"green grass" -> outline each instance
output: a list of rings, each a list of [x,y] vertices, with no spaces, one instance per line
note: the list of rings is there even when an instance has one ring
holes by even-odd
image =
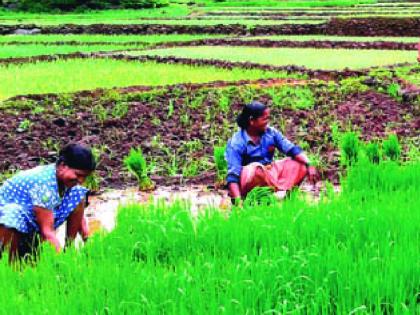
[[[141,18],[174,17],[186,16],[191,11],[185,6],[171,6],[166,8],[154,9],[132,10],[109,10],[95,11],[84,13],[65,13],[55,14],[35,13],[4,11],[0,11],[0,24],[6,23],[9,24],[27,24],[31,23],[42,24],[50,24],[54,25],[59,24],[77,24],[108,23],[117,20],[133,20]]]
[[[415,85],[419,87],[420,87],[420,65],[416,65],[411,67],[399,67],[395,68],[396,75],[402,79],[406,80],[407,82]]]
[[[341,6],[343,7],[352,6],[356,4],[369,4],[376,3],[376,0],[334,0],[312,1],[261,1],[237,1],[215,2],[205,1],[203,1],[207,7],[282,7],[280,8],[287,7],[299,8],[302,7],[334,7]]]
[[[0,58],[10,58],[27,57],[31,57],[41,55],[64,54],[78,52],[87,52],[110,51],[121,50],[129,48],[142,48],[146,45],[142,45],[137,45],[128,47],[124,45],[0,45]]]
[[[221,314],[338,314],[418,314],[419,264],[419,189],[420,163],[401,167],[391,164],[361,167],[352,171],[341,195],[335,196],[330,193],[317,204],[309,205],[297,196],[278,205],[257,206],[226,213],[210,210],[197,218],[192,218],[188,202],[168,205],[163,202],[126,206],[120,209],[115,230],[106,235],[96,235],[79,251],[70,249],[58,255],[46,247],[37,266],[26,268],[19,272],[13,271],[4,257],[0,266],[0,301],[4,314]]]
[[[405,62],[416,62],[417,51],[377,50],[367,50],[325,49],[295,48],[267,48],[245,47],[207,46],[201,46],[199,47],[183,47],[164,49],[147,50],[139,52],[129,52],[130,55],[147,55],[174,56],[186,58],[201,59],[214,59],[225,60],[235,62],[250,62],[280,66],[289,65],[293,65],[304,66],[313,69],[338,70],[347,67],[351,69],[359,69],[374,66],[382,66]]]
[[[295,77],[282,72],[273,72],[257,70],[245,70],[237,68],[230,70],[212,67],[196,67],[192,66],[160,64],[151,62],[146,63],[99,59],[74,59],[64,61],[29,63],[20,65],[0,66],[0,101],[17,95],[71,92],[101,88],[123,87],[137,85],[145,85],[149,86],[166,85],[181,83],[198,83],[209,82],[218,80],[233,81],[248,79]]]
[[[274,36],[263,36],[247,37],[243,37],[240,39],[247,40],[264,39],[268,40],[279,41],[285,40],[298,41],[309,41],[313,40],[320,41],[345,41],[368,42],[378,41],[397,42],[412,43],[416,43],[420,42],[420,38],[416,37],[376,37],[344,36],[335,36],[313,35],[276,35]]]
[[[0,36],[0,43],[19,42],[23,43],[28,42],[41,42],[45,43],[64,42],[68,42],[70,41],[84,43],[92,43],[90,42],[99,43],[99,42],[106,43],[113,43],[117,44],[122,43],[132,43],[137,42],[154,44],[157,43],[169,42],[188,41],[211,38],[222,38],[229,37],[229,35],[212,35],[208,34],[198,35],[181,34],[157,35],[99,35],[83,34],[81,35],[75,34],[57,35],[14,35]]]

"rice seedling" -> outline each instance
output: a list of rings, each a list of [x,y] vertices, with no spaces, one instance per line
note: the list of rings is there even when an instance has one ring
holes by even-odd
[[[0,261],[0,287],[3,291],[0,300],[4,312],[40,314],[47,312],[67,314],[73,310],[81,310],[85,313],[187,314],[244,314],[285,313],[326,314],[373,313],[415,314],[417,310],[418,272],[419,224],[416,197],[420,192],[416,183],[420,174],[419,163],[402,166],[392,162],[373,164],[360,160],[349,171],[340,194],[326,196],[315,204],[308,204],[298,195],[294,194],[283,202],[235,209],[229,213],[208,209],[195,217],[191,216],[189,203],[180,201],[173,204],[157,201],[141,205],[131,204],[120,208],[116,228],[108,234],[95,234],[81,250],[70,248],[58,256],[47,245],[42,248],[41,258],[35,267],[28,267],[16,272],[7,265],[7,258]],[[63,299],[67,303],[56,303]]]
[[[5,11],[0,11],[0,24],[26,24],[47,25],[70,24],[78,24],[82,25],[91,24],[98,24],[102,23],[106,24],[119,23],[124,23],[128,24],[140,18],[174,17],[186,16],[190,10],[185,6],[174,5],[163,9],[122,10],[102,10],[83,13],[73,13],[45,14],[23,12]]]
[[[361,93],[365,92],[369,90],[369,87],[362,82],[364,81],[363,77],[353,77],[355,78],[349,77],[351,78],[341,79],[339,83],[339,87],[340,91],[343,96],[350,94]]]
[[[263,7],[300,8],[304,7],[308,8],[319,7],[343,7],[352,6],[358,4],[373,4],[377,2],[376,0],[342,0],[320,1],[257,1],[229,1],[226,3],[223,1],[212,2],[205,0],[196,2],[204,2],[207,7],[247,7],[245,8],[254,7]]]
[[[129,153],[124,159],[124,164],[130,173],[134,175],[138,181],[139,189],[143,191],[150,190],[154,188],[154,184],[151,180],[148,175],[148,168],[146,160],[143,155],[141,148],[131,148]]]
[[[354,164],[358,160],[360,149],[359,141],[359,137],[357,133],[355,132],[345,132],[345,133],[341,135],[340,139],[341,165],[346,165],[348,166]]]
[[[225,158],[226,145],[222,146],[215,146],[213,149],[213,154],[214,160],[216,167],[217,177],[217,181],[222,182],[225,178],[227,174],[227,162]]]
[[[282,86],[280,87],[275,87],[268,90],[268,94],[271,98],[275,106],[282,107],[287,107],[295,109],[311,109],[315,104],[315,100],[314,96],[312,92],[309,88],[305,87],[300,87]]]
[[[379,163],[381,156],[380,146],[378,142],[376,141],[372,141],[365,144],[364,148],[366,155],[371,163]]]
[[[401,100],[401,88],[399,84],[397,83],[393,83],[388,86],[386,91],[388,95],[389,95],[395,99],[400,100]]]
[[[142,35],[127,35],[123,34],[115,35],[91,34],[62,34],[58,35],[54,34],[48,35],[43,34],[41,35],[33,35],[29,36],[25,35],[16,35],[0,36],[0,43],[9,43],[13,42],[26,43],[46,43],[53,44],[58,42],[61,43],[71,42],[78,43],[89,43],[118,44],[139,43],[137,44],[144,43],[154,44],[168,42],[180,42],[204,39],[213,39],[231,37],[228,35],[198,34],[164,34]]]
[[[372,50],[362,49],[358,50],[344,49],[323,49],[301,48],[262,48],[252,47],[201,46],[197,47],[182,47],[163,49],[155,49],[136,52],[130,51],[128,55],[146,55],[171,56],[196,59],[212,59],[225,60],[235,62],[249,62],[279,66],[292,65],[302,66],[313,69],[340,70],[345,68],[358,69],[376,66],[382,66],[408,62],[415,63],[417,54],[417,51],[379,50]],[[322,60],[318,59],[321,54],[323,56]]]
[[[367,42],[381,41],[390,42],[418,43],[419,39],[416,37],[385,37],[379,36],[375,37],[347,36],[339,36],[317,35],[277,35],[273,36],[264,36],[246,37],[241,40],[255,40],[259,39],[264,40],[281,41],[285,40],[296,41],[344,41]]]
[[[175,84],[180,83],[198,83],[209,82],[218,80],[231,81],[246,79],[301,77],[299,74],[293,75],[281,72],[234,68],[230,70],[214,67],[203,67],[171,64],[172,65],[149,62],[129,62],[121,60],[89,59],[74,59],[70,60],[62,60],[51,62],[42,62],[31,64],[0,66],[0,101],[17,95],[72,92],[100,88],[111,88],[138,85],[146,85],[150,86]]]
[[[129,47],[122,45],[34,45],[0,45],[0,58],[9,58],[32,57],[42,55],[65,54],[80,52],[90,53],[91,52],[109,51],[124,50]],[[136,44],[138,45],[130,46],[130,48],[136,48],[140,49],[146,46],[143,44]]]
[[[382,144],[384,156],[389,159],[395,161],[399,160],[401,153],[401,148],[399,143],[398,138],[395,134],[390,134],[386,140],[384,140]]]

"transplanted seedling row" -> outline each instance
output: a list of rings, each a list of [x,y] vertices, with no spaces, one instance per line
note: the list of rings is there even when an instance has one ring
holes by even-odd
[[[415,314],[417,309],[417,290],[420,279],[416,271],[419,243],[418,196],[420,192],[419,186],[415,184],[420,175],[420,163],[412,163],[403,166],[388,162],[377,165],[365,161],[354,166],[342,184],[342,194],[336,195],[331,185],[316,204],[308,204],[297,192],[280,204],[271,198],[249,200],[243,209],[236,208],[229,212],[212,208],[192,216],[189,200],[168,205],[162,200],[141,205],[131,204],[121,208],[118,215],[116,228],[108,234],[97,233],[79,251],[71,248],[58,255],[45,245],[36,267],[29,266],[16,273],[7,264],[7,259],[3,259],[0,268],[0,290],[9,293],[0,295],[0,302],[5,313],[23,314],[68,313],[69,305],[86,313],[187,314],[224,314],[266,313],[347,314],[359,312],[374,313]],[[33,294],[34,286],[44,294]],[[24,295],[26,303],[20,303]],[[67,303],[57,303],[58,299]]]
[[[197,47],[180,47],[148,50],[126,53],[130,55],[169,56],[196,59],[213,59],[224,60],[234,62],[248,62],[280,66],[291,65],[303,66],[312,69],[337,70],[341,70],[345,68],[354,69],[361,69],[376,66],[383,66],[407,62],[416,63],[417,51],[383,50],[374,50],[326,49],[296,48],[267,48],[228,46],[199,46]],[[319,56],[324,56],[320,60]]]
[[[280,72],[235,68],[230,70],[216,67],[204,67],[148,62],[128,62],[123,60],[105,59],[71,59],[51,62],[33,63],[18,65],[0,66],[0,81],[5,83],[0,85],[0,101],[18,95],[71,92],[101,88],[124,87],[138,85],[152,86],[182,83],[200,83],[220,80],[229,81],[248,80],[270,78],[298,78],[302,75],[290,75],[285,72]]]

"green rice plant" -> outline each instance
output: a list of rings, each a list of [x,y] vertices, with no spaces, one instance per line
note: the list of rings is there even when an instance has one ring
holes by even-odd
[[[340,92],[345,96],[346,95],[360,93],[366,92],[369,88],[368,86],[362,83],[363,79],[364,78],[358,77],[352,77],[341,80],[339,83],[340,88]]]
[[[214,146],[213,151],[213,156],[216,168],[216,172],[217,180],[219,182],[223,182],[227,175],[227,162],[225,156],[226,149],[226,145],[222,146]]]
[[[180,169],[179,164],[179,160],[176,152],[171,151],[171,149],[165,146],[162,146],[161,149],[165,155],[165,159],[163,167],[166,171],[166,175],[171,176],[177,176]]]
[[[373,37],[351,36],[338,36],[322,35],[314,34],[312,35],[271,35],[247,37],[243,38],[243,40],[256,40],[260,39],[262,40],[281,41],[285,40],[296,41],[344,41],[367,42],[380,41],[393,42],[418,43],[418,37],[389,37],[377,36]]]
[[[26,118],[20,122],[17,129],[18,132],[24,132],[29,130],[33,123],[32,122],[32,121]]]
[[[109,112],[107,108],[102,105],[104,104],[99,103],[92,107],[92,113],[95,115],[97,120],[102,123],[106,121],[107,120],[109,116]]]
[[[278,107],[287,107],[295,109],[312,109],[315,103],[315,99],[313,93],[309,88],[296,86],[296,87],[286,85],[281,87],[273,88],[267,90],[268,94],[272,99],[274,105]]]
[[[387,139],[383,141],[382,145],[383,151],[385,158],[387,158],[394,161],[398,161],[400,157],[401,153],[401,147],[399,143],[398,138],[395,134],[390,134]]]
[[[343,133],[340,140],[341,162],[342,165],[350,166],[351,165],[358,161],[360,148],[359,139],[359,135],[355,132],[347,132]]]
[[[420,160],[420,147],[419,138],[416,138],[408,142],[408,148],[407,157],[409,162],[416,162]]]
[[[348,170],[347,178],[342,181],[342,193],[333,193],[331,185],[324,199],[316,203],[308,203],[299,196],[287,198],[284,202],[258,205],[228,212],[211,207],[192,213],[192,203],[187,200],[168,203],[160,199],[140,204],[128,203],[119,208],[116,227],[110,232],[93,234],[88,242],[78,249],[70,247],[58,255],[47,244],[41,248],[41,257],[36,266],[26,265],[16,271],[8,265],[6,254],[0,262],[0,290],[9,293],[0,295],[1,310],[6,314],[70,314],[74,308],[88,314],[221,314],[346,314],[416,314],[418,309],[418,256],[420,223],[418,219],[420,163],[403,165],[390,161],[382,161],[378,165],[362,159]]]
[[[68,54],[79,52],[89,53],[110,51],[125,50],[128,48],[137,49],[141,49],[146,47],[145,44],[136,44],[132,46],[127,47],[126,45],[111,44],[95,45],[48,45],[27,44],[23,45],[4,45],[0,46],[0,58],[14,58],[33,57],[43,55]]]
[[[152,44],[171,42],[182,42],[193,41],[203,39],[213,39],[231,37],[228,35],[198,34],[161,34],[139,35],[129,35],[121,34],[115,35],[93,34],[43,34],[39,34],[30,36],[24,35],[9,35],[0,37],[0,43],[8,43],[12,42],[27,43],[39,43],[39,45],[47,43],[50,44],[71,42],[69,43],[97,44],[101,43],[101,45],[120,44],[131,45],[125,48],[141,47],[141,45],[145,43]]]
[[[87,176],[84,183],[84,186],[90,190],[92,192],[98,192],[100,189],[102,181],[102,179],[97,172],[96,170]],[[106,145],[102,145],[100,146],[95,146],[91,148],[92,153],[96,162],[96,167],[99,168],[102,162],[102,158],[105,153],[105,151],[109,150],[107,146]]]
[[[388,85],[387,90],[386,89],[387,94],[391,96],[393,98],[399,101],[401,101],[402,100],[401,95],[401,88],[399,84],[397,83],[390,83],[392,84]]]
[[[331,131],[331,137],[333,142],[335,146],[339,147],[341,142],[342,133],[340,132],[338,123],[337,122],[333,122],[330,127]]]
[[[235,62],[250,62],[259,64],[279,66],[295,65],[305,67],[311,69],[333,70],[356,69],[363,69],[375,66],[385,66],[399,63],[416,61],[417,51],[392,50],[342,49],[336,49],[324,48],[320,49],[304,48],[271,48],[235,46],[198,46],[196,47],[186,47],[164,48],[126,52],[130,55],[140,55],[159,56],[166,57],[171,56],[183,58],[200,59],[214,59]],[[321,62],[319,56],[323,56]]]
[[[276,205],[278,201],[274,194],[274,190],[270,187],[255,187],[248,193],[243,203],[244,209],[251,209],[257,207],[267,207]]]
[[[118,87],[141,85],[153,86],[170,85],[181,83],[202,83],[220,80],[229,81],[235,81],[245,79],[256,79],[290,77],[285,71],[266,71],[255,69],[243,69],[239,68],[227,69],[215,67],[203,67],[174,64],[166,64],[151,62],[144,62],[104,59],[72,59],[47,62],[29,63],[18,65],[0,66],[0,101],[17,95],[73,92],[98,88],[111,89]],[[157,94],[164,94],[166,89],[159,90],[147,93],[139,93],[131,97],[132,100],[144,100],[149,97],[154,99]]]
[[[131,148],[129,154],[124,158],[123,162],[126,167],[130,173],[134,175],[138,181],[139,188],[141,191],[154,189],[154,184],[148,175],[148,168],[146,160],[143,155],[141,148]]]
[[[170,119],[172,116],[174,112],[174,100],[172,99],[170,99],[168,103],[167,119]]]
[[[376,141],[372,141],[367,143],[364,146],[364,151],[366,155],[370,162],[378,164],[381,158],[381,152],[379,143]]]
[[[25,24],[48,25],[71,24],[78,24],[83,25],[103,23],[104,24],[133,24],[141,18],[178,17],[186,16],[190,11],[188,7],[184,5],[174,5],[163,9],[147,9],[137,10],[133,9],[127,10],[116,9],[112,10],[104,10],[88,11],[83,13],[79,12],[65,13],[67,14],[59,13],[44,14],[16,11],[0,11],[0,17],[4,24]]]
[[[224,113],[227,113],[230,109],[230,105],[231,101],[229,93],[230,92],[226,89],[212,89],[208,91],[206,98],[209,103],[212,104],[218,108]]]
[[[206,95],[204,94],[197,94],[199,95],[193,94],[195,95],[188,95],[188,96],[185,100],[185,104],[188,108],[192,109],[196,109],[200,108],[203,104],[206,97]]]
[[[111,110],[111,113],[112,117],[119,119],[121,119],[125,117],[128,113],[129,109],[129,104],[126,102],[117,100]]]

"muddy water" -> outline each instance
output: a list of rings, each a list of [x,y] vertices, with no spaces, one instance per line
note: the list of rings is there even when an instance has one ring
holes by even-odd
[[[115,227],[118,208],[126,204],[137,203],[143,204],[154,200],[164,200],[169,203],[178,200],[186,200],[191,206],[191,211],[194,216],[206,208],[213,207],[229,211],[231,204],[226,190],[221,190],[209,189],[204,185],[191,185],[189,186],[162,186],[151,192],[140,192],[136,187],[132,187],[125,189],[111,189],[104,191],[97,195],[89,197],[89,205],[86,209],[85,214],[88,224],[90,233],[105,232],[110,232]],[[304,198],[310,202],[317,202],[319,197],[320,192],[325,190],[325,182],[319,182],[315,185],[311,185],[307,183],[303,183],[300,188],[303,193]],[[58,229],[57,234],[62,245],[64,245],[65,228],[65,224]],[[80,245],[81,241],[80,236],[76,241],[76,245]],[[339,186],[335,186],[335,192],[340,191]]]
[[[168,202],[172,202],[176,200],[187,200],[191,205],[191,211],[193,215],[196,215],[202,210],[208,207],[214,207],[227,210],[230,206],[230,200],[226,190],[210,190],[204,185],[176,187],[172,186],[164,187],[160,187],[151,192],[141,192],[135,187],[129,188],[122,190],[108,190],[96,196],[89,197],[89,205],[86,211],[86,216],[91,234],[101,230],[110,231],[115,227],[118,206],[130,203],[145,203],[154,200],[162,199]],[[320,182],[315,185],[303,184],[300,188],[304,195],[309,201],[316,202],[319,196],[320,191],[324,190],[325,186],[323,182]],[[336,187],[337,192],[340,189]]]

